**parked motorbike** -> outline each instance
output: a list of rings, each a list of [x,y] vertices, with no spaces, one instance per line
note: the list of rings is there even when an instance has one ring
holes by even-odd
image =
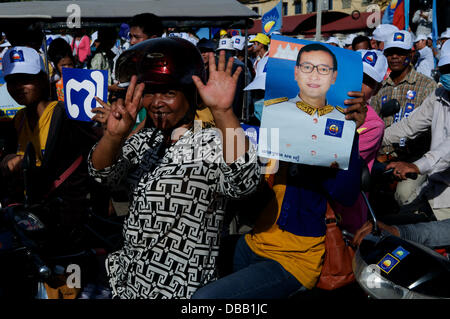
[[[377,225],[377,217],[366,197],[365,201],[368,207],[373,223],[372,232],[363,239],[356,252],[353,262],[353,270],[357,281],[360,286],[370,297],[378,299],[417,299],[440,298],[450,298],[450,262],[448,258],[425,246],[391,235],[385,235],[381,233]],[[366,173],[362,187],[364,191],[370,191],[370,175]]]
[[[70,239],[63,243],[60,236],[61,232],[51,223],[52,217],[61,206],[62,199],[55,198],[41,202],[33,202],[33,181],[30,177],[35,165],[34,149],[30,144],[25,153],[23,163],[23,172],[25,193],[24,202],[9,205],[0,209],[0,298],[44,299],[55,296],[54,290],[51,297],[48,288],[66,284],[71,290],[72,298],[79,297],[84,288],[91,283],[99,282],[103,272],[103,260],[107,253],[116,250],[121,246],[123,217],[105,218],[96,215],[94,211],[90,210],[86,213],[87,218],[84,224],[66,237]],[[70,284],[67,279],[72,273],[74,277]]]

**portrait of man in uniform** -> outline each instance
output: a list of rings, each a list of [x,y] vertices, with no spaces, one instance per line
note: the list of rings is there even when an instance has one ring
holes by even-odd
[[[278,151],[272,140],[265,148],[262,144],[268,141],[263,139],[260,144],[260,155],[291,162],[322,166],[328,166],[337,164],[342,169],[347,169],[355,130],[355,122],[346,120],[342,106],[329,104],[327,100],[327,93],[336,82],[338,74],[338,60],[333,52],[326,46],[320,43],[311,43],[302,47],[298,53],[295,65],[294,74],[295,80],[298,86],[298,94],[293,97],[282,97],[266,100],[262,116],[261,127],[271,130],[279,128],[279,140]]]

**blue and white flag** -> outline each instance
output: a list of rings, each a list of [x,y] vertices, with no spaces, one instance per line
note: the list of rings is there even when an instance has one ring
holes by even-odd
[[[104,70],[94,70],[70,68],[63,68],[62,73],[64,89],[64,98],[67,116],[68,115],[71,119],[83,121],[91,121],[91,118],[95,115],[91,110],[96,107],[102,107],[95,99],[95,97],[99,97],[102,101],[107,101],[108,85],[108,71]]]
[[[438,33],[437,14],[437,7],[436,0],[433,0],[432,7],[432,37],[433,47],[436,48],[437,44],[437,40],[439,36]]]
[[[265,35],[270,35],[274,32],[280,32],[282,27],[282,1],[280,1],[276,6],[262,16],[262,33],[267,34]]]

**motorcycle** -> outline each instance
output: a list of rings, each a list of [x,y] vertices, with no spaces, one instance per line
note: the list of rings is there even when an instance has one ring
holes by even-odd
[[[61,232],[51,222],[53,214],[61,207],[61,198],[37,202],[33,201],[33,182],[30,177],[35,165],[34,147],[30,144],[25,153],[22,165],[24,182],[24,202],[12,204],[5,207],[0,207],[0,298],[24,298],[28,299],[67,298],[78,298],[93,285],[102,281],[104,267],[102,262],[107,253],[114,251],[120,247],[122,236],[123,217],[105,218],[98,216],[91,208],[86,214],[87,218],[84,223],[69,236],[70,240],[63,243],[60,239]],[[63,285],[64,289],[52,289]]]
[[[357,283],[371,298],[380,299],[409,299],[450,298],[450,260],[443,255],[421,244],[405,240],[395,236],[382,234],[377,225],[377,218],[365,194],[363,194],[373,222],[372,232],[363,239],[356,252],[353,262],[353,269]],[[370,190],[370,174],[364,174],[362,187],[363,193]]]

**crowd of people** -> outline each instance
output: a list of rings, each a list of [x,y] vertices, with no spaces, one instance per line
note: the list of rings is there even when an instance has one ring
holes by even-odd
[[[6,91],[21,108],[11,120],[2,122],[1,194],[2,206],[24,200],[22,166],[28,148],[34,149],[36,164],[28,200],[50,202],[58,197],[58,214],[51,216],[57,239],[57,249],[90,244],[83,241],[80,229],[90,207],[105,217],[119,214],[114,205],[114,192],[123,192],[128,206],[124,223],[122,248],[107,255],[105,266],[112,298],[285,298],[314,288],[320,276],[325,251],[326,211],[332,208],[340,218],[341,227],[355,234],[354,244],[358,244],[372,227],[360,191],[360,167],[366,163],[369,170],[386,161],[399,181],[396,187],[395,198],[403,214],[418,215],[425,202],[434,213],[421,223],[396,225],[396,219],[380,221],[379,226],[385,231],[432,246],[436,243],[450,245],[450,92],[450,28],[440,35],[438,48],[431,47],[431,35],[400,30],[392,25],[380,24],[371,35],[350,35],[342,41],[334,37],[302,48],[297,57],[294,75],[301,92],[286,104],[302,110],[298,103],[312,110],[311,117],[328,107],[325,94],[336,79],[337,62],[329,44],[360,53],[363,67],[362,89],[357,92],[349,92],[341,117],[355,122],[356,127],[348,170],[279,161],[277,172],[265,173],[254,144],[246,136],[241,123],[260,126],[264,105],[265,84],[271,37],[262,33],[247,37],[220,32],[213,39],[197,38],[194,33],[165,29],[157,16],[146,12],[135,16],[119,28],[102,28],[90,36],[84,28],[71,35],[64,32],[46,36],[47,48],[41,50],[44,33],[37,25],[6,31],[0,45]],[[63,67],[108,70],[108,99],[95,109],[92,123],[70,120],[64,109]],[[257,216],[246,231],[236,231],[239,238],[233,252],[232,269],[224,274],[218,270],[222,242],[230,233],[228,225],[236,207]],[[302,88],[305,79],[313,77],[325,85],[320,94],[310,94]],[[395,104],[400,106],[395,112],[388,114],[385,107]],[[417,180],[407,179],[407,173],[418,173]]]

